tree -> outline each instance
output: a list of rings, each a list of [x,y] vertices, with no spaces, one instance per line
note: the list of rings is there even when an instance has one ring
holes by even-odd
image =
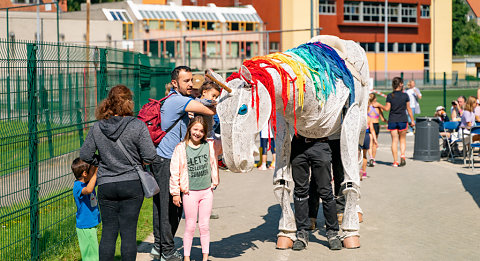
[[[473,20],[467,21],[467,14],[470,8],[465,4],[464,0],[453,0],[452,13],[452,35],[453,55],[471,55],[480,54],[480,27]]]
[[[83,3],[86,1],[84,0],[67,0],[68,11],[80,11],[81,3]],[[125,0],[91,0],[91,4],[101,3],[114,2],[120,2]]]

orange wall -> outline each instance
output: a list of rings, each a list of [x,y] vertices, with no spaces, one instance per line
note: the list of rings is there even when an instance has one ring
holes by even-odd
[[[142,4],[155,4],[164,5],[166,4],[166,0],[142,0]]]
[[[424,58],[422,53],[388,53],[387,57],[388,61],[388,71],[424,71]],[[367,53],[367,58],[369,62],[369,70],[373,72],[374,71],[384,71],[385,60],[384,57],[384,53]]]

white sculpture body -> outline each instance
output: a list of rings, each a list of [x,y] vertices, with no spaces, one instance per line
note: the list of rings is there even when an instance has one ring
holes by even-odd
[[[276,146],[277,159],[273,179],[274,193],[281,206],[282,212],[279,222],[279,236],[286,236],[295,241],[296,228],[294,214],[290,204],[294,187],[291,170],[289,163],[292,139],[296,110],[296,127],[298,134],[310,138],[324,138],[341,131],[341,152],[345,175],[344,183],[347,187],[344,191],[347,200],[343,219],[341,227],[345,237],[358,236],[359,222],[357,215],[360,183],[359,176],[358,151],[359,141],[362,142],[366,127],[369,70],[365,52],[359,45],[352,41],[342,40],[334,36],[319,36],[314,38],[309,42],[321,42],[334,48],[346,64],[353,76],[355,91],[355,100],[354,104],[348,104],[349,90],[340,78],[336,83],[336,91],[330,94],[327,101],[323,104],[317,100],[314,87],[310,78],[306,77],[306,81],[303,108],[296,102],[291,95],[285,109],[282,100],[282,84],[280,76],[277,70],[273,68],[266,68],[274,80],[275,90],[276,116],[277,123]],[[252,107],[252,88],[248,83],[250,79],[240,78],[228,82],[228,87],[232,88],[232,93],[223,92],[217,107],[217,111],[220,119],[224,161],[230,170],[236,172],[243,172],[250,171],[254,165],[255,137],[268,120],[272,111],[272,104],[268,91],[261,82],[257,82],[258,91],[254,93],[254,101]],[[286,64],[281,65],[291,76],[295,77],[293,70]],[[298,98],[298,90],[290,83],[290,94],[294,92]],[[256,100],[258,94],[258,115]]]

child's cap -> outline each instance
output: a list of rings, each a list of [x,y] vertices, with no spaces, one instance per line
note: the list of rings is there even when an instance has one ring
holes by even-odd
[[[444,110],[446,109],[442,106],[437,106],[436,109],[436,111],[443,110]]]
[[[193,76],[193,88],[196,89],[200,89],[203,84],[205,80],[205,77],[203,75],[197,74]]]

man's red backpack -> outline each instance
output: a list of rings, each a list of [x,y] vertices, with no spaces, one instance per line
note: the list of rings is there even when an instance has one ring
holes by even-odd
[[[166,134],[179,122],[182,117],[176,120],[174,124],[164,131],[161,128],[161,108],[165,101],[165,100],[169,98],[173,93],[159,100],[149,99],[149,102],[145,104],[139,112],[137,118],[146,123],[148,129],[153,142],[156,147]]]

